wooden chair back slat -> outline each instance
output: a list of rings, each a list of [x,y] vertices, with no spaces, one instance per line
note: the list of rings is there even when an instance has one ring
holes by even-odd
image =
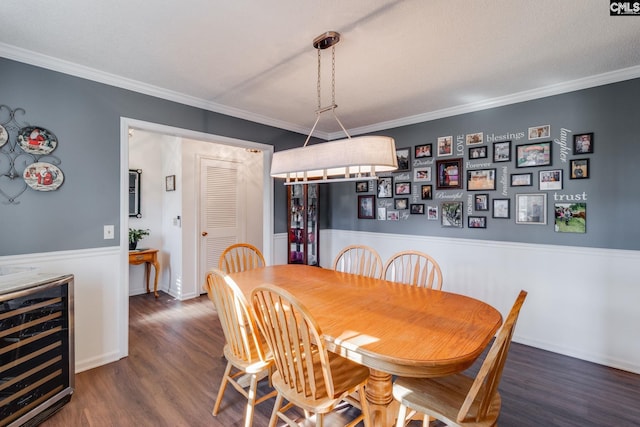
[[[257,326],[249,310],[248,302],[235,282],[221,270],[211,269],[207,275],[205,287],[209,298],[215,306],[227,344],[235,356],[239,359],[251,363],[264,360],[264,350],[258,334]]]
[[[430,288],[440,290],[442,286],[443,279],[440,267],[436,261],[430,255],[417,251],[403,251],[395,254],[388,260],[384,267],[383,274],[384,279],[414,286]]]
[[[375,278],[381,278],[383,266],[380,256],[373,248],[363,245],[349,245],[340,251],[334,260],[332,268],[337,271],[345,272]]]
[[[471,407],[477,399],[480,403],[475,418],[477,423],[486,417],[492,399],[498,388],[508,353],[519,314],[527,295],[526,291],[522,290],[519,294],[503,325],[487,355],[458,413],[457,421],[460,422],[466,418]]]
[[[324,345],[320,328],[304,306],[292,295],[280,288],[270,285],[265,285],[255,288],[252,294],[252,306],[258,323],[272,350],[277,370],[288,387],[297,393],[315,399],[320,399],[327,396],[333,397],[333,384],[327,351]],[[322,372],[316,372],[318,361]]]
[[[264,257],[260,250],[256,247],[247,243],[237,243],[226,248],[221,255],[219,261],[219,269],[227,273],[233,273],[245,271],[265,266],[266,264]]]

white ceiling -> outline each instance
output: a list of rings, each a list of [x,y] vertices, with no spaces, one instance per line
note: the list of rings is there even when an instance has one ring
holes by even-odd
[[[0,12],[0,56],[21,61],[307,134],[315,120],[317,65],[317,52],[312,46],[312,39],[330,29],[341,33],[342,39],[336,48],[336,99],[338,115],[351,134],[367,132],[640,76],[640,17],[610,17],[607,0],[286,0],[189,0],[185,1],[157,0],[3,0]],[[330,104],[330,50],[322,51],[323,106]],[[318,136],[331,139],[340,136],[338,123],[325,113],[318,126]]]

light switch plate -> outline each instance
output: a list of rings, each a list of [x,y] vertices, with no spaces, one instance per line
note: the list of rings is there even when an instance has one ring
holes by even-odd
[[[104,228],[104,239],[113,239],[115,238],[114,233],[114,225],[105,225]]]

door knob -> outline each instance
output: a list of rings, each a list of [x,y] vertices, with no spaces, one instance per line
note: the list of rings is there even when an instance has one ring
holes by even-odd
[[[208,234],[208,232],[204,231],[201,233],[203,237],[206,237]]]

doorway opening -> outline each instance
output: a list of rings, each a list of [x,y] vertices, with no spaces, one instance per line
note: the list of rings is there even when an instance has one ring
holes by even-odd
[[[265,258],[271,262],[273,255],[273,186],[269,172],[273,147],[269,145],[219,136],[131,119],[121,118],[121,202],[120,219],[121,285],[119,289],[119,325],[120,347],[123,351],[122,358],[128,354],[128,298],[130,294],[130,284],[128,258],[128,227],[147,228],[144,224],[150,224],[155,230],[141,246],[158,246],[161,254],[161,284],[168,283],[168,292],[179,300],[200,296],[202,261],[200,245],[201,231],[200,169],[204,158],[239,163],[252,162],[249,167],[260,172],[251,176],[253,188],[249,204],[253,214],[245,219],[253,224],[249,226],[254,241],[262,248]],[[130,152],[130,138],[136,138],[136,133],[143,138],[142,146],[136,144],[136,150],[141,149],[162,160],[155,166],[141,168],[142,198],[141,204],[142,218],[130,218],[128,210],[128,176],[132,158],[141,158],[139,153]],[[145,211],[145,185],[152,189],[149,197],[154,200],[154,209],[160,209],[160,215]],[[134,280],[142,282],[142,271],[131,272],[132,276],[141,274]],[[167,188],[165,180],[172,175],[171,186]],[[256,222],[261,226],[256,229]]]

